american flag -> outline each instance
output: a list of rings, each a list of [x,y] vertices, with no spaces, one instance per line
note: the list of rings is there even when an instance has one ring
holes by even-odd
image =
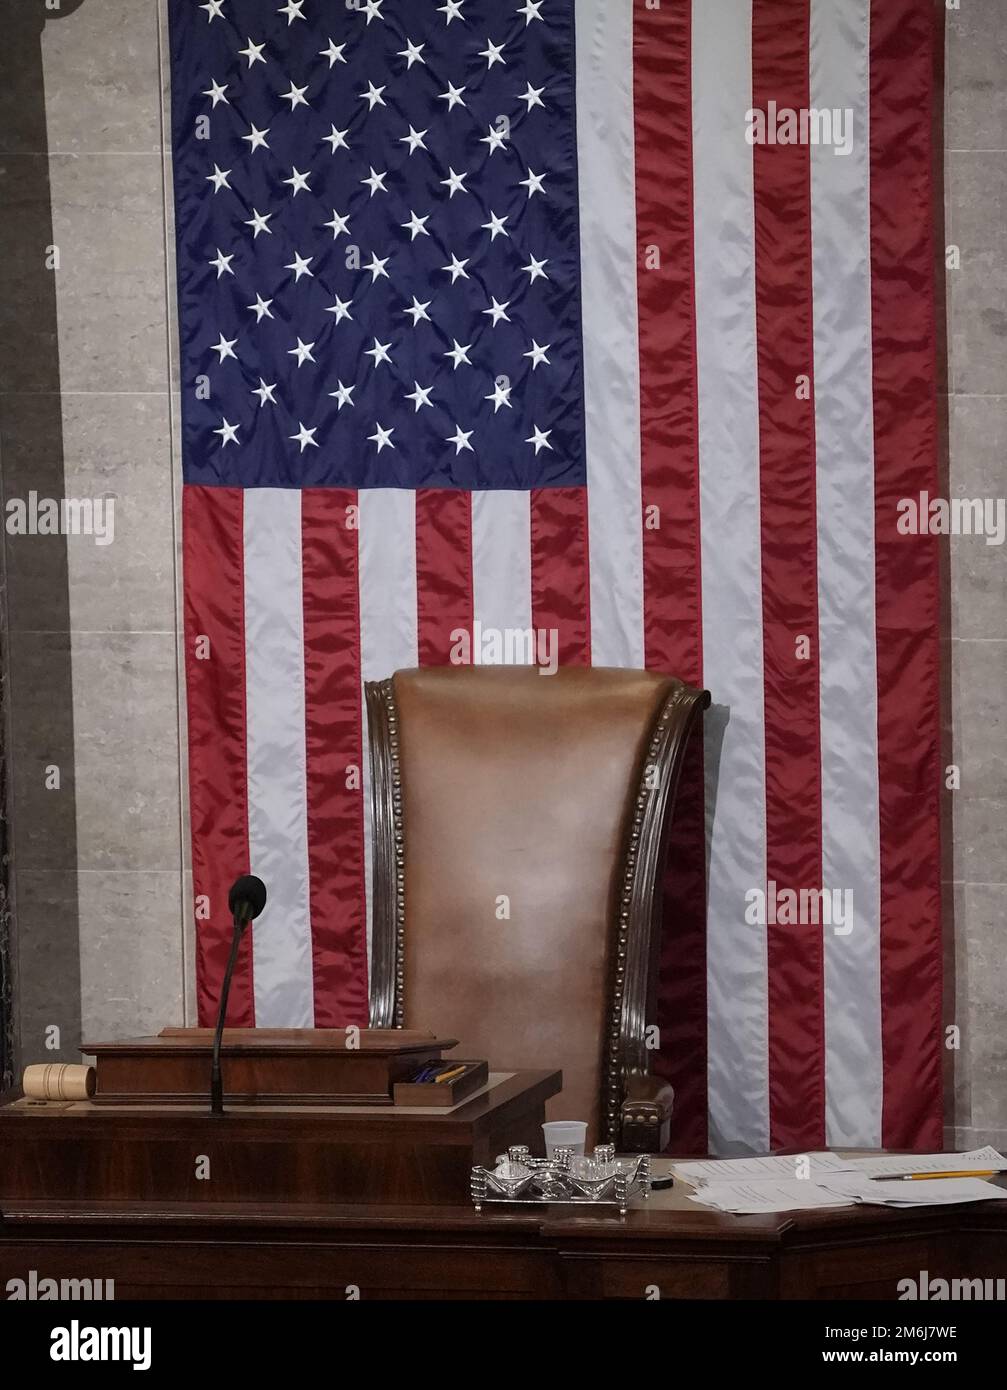
[[[938,824],[938,542],[896,533],[897,500],[939,490],[932,125],[939,29],[930,0],[295,0],[171,0],[172,106],[184,465],[184,542],[190,784],[199,1015],[211,1020],[230,938],[226,885],[240,871],[262,876],[270,902],[233,985],[231,1023],[322,1027],[366,1022],[369,891],[362,681],[449,659],[459,633],[556,633],[561,662],[662,669],[710,689],[715,703],[683,785],[669,868],[656,1067],[676,1085],[675,1145],[727,1153],[827,1144],[941,1145],[941,957]],[[851,908],[844,928],[745,915],[752,893],[843,893]]]

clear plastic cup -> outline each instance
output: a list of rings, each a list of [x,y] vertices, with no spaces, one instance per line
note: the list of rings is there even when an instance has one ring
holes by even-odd
[[[546,1156],[552,1158],[557,1148],[568,1148],[578,1155],[584,1155],[588,1127],[586,1122],[574,1121],[553,1121],[542,1124],[544,1136]]]

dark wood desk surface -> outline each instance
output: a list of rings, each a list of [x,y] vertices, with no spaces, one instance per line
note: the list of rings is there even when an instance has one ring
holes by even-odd
[[[646,1298],[658,1290],[662,1298],[896,1298],[903,1278],[1004,1278],[1007,1274],[1007,1202],[904,1210],[864,1207],[740,1218],[699,1208],[676,1189],[656,1194],[626,1215],[559,1206],[506,1208],[459,1206],[113,1203],[7,1201],[0,1224],[0,1285],[33,1269],[49,1277],[114,1278],[117,1298],[345,1298],[352,1287],[364,1298]]]

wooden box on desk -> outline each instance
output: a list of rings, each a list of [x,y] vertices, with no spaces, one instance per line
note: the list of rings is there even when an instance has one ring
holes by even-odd
[[[220,1118],[209,1115],[207,1105],[18,1101],[0,1110],[0,1213],[7,1201],[196,1203],[378,1203],[455,1205],[468,1202],[470,1166],[489,1163],[510,1145],[523,1143],[540,1150],[546,1100],[561,1089],[561,1073],[541,1071],[490,1075],[488,1086],[449,1109],[427,1110],[389,1105],[234,1105]]]
[[[413,1074],[422,1062],[440,1060],[443,1052],[456,1046],[456,1040],[404,1029],[283,1029],[227,1028],[223,1034],[222,1061],[226,1100],[233,1105],[262,1104],[299,1105],[338,1104],[389,1104],[395,1084]],[[96,1058],[96,1104],[200,1104],[208,1093],[214,1029],[165,1028],[156,1036],[83,1044],[81,1051]]]

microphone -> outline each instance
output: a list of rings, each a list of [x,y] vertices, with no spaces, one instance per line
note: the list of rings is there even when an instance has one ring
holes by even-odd
[[[211,1072],[211,1115],[224,1116],[221,1060],[221,1047],[231,981],[239,949],[244,932],[249,923],[260,915],[265,905],[267,896],[266,888],[262,880],[253,875],[245,875],[236,879],[229,892],[228,903],[233,922],[233,933],[231,947],[222,985],[218,1016],[213,1045]]]
[[[234,920],[243,926],[260,915],[265,905],[267,894],[265,885],[257,876],[246,875],[238,878],[232,886],[229,892],[228,904]]]

